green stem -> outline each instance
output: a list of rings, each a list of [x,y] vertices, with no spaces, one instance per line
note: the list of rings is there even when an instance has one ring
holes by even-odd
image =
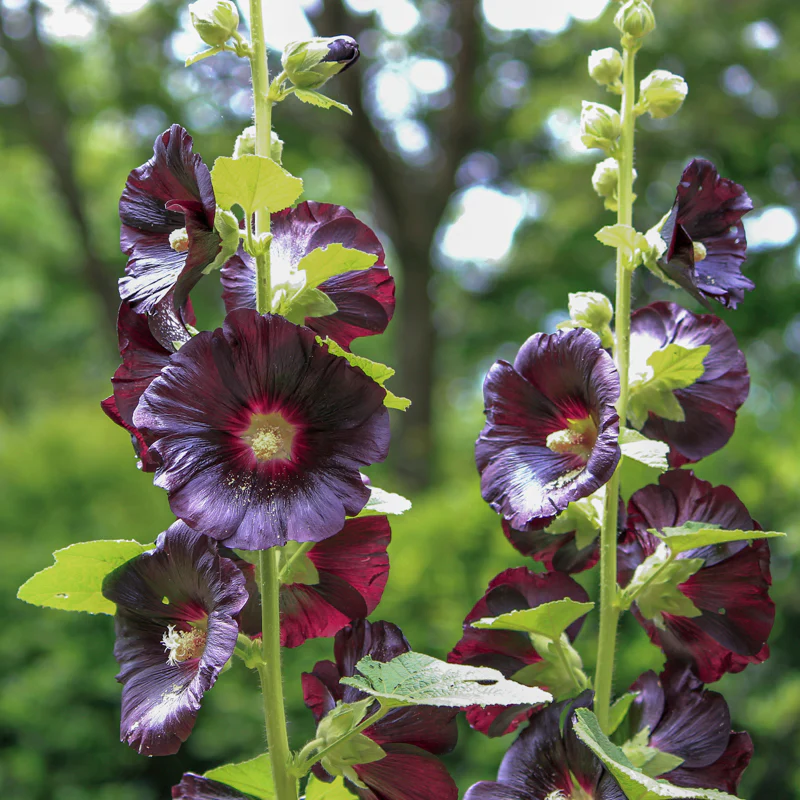
[[[600,551],[601,586],[600,591],[600,624],[596,672],[594,709],[601,727],[608,731],[613,680],[617,627],[620,612],[617,583],[617,535],[620,482],[620,465],[607,485]],[[632,224],[633,190],[633,151],[634,139],[635,49],[625,47],[623,58],[622,129],[619,148],[618,224]],[[616,342],[614,349],[614,357],[620,379],[620,397],[617,406],[621,425],[626,425],[628,398],[630,342],[631,286],[632,274],[622,249],[617,250],[615,321]]]
[[[576,671],[571,660],[567,656],[562,640],[560,639],[553,639],[553,644],[562,667],[570,677],[573,685],[577,691],[583,691],[587,686],[587,682],[586,677],[581,670]]]
[[[258,667],[261,683],[265,716],[268,751],[271,763],[276,800],[298,800],[297,779],[290,773],[291,757],[288,740],[282,680],[280,633],[278,566],[279,553],[276,548],[259,552],[259,567],[258,572],[260,584],[262,617],[262,662]]]
[[[254,118],[256,131],[255,152],[258,156],[270,157],[271,147],[271,123],[272,103],[268,97],[269,83],[269,76],[262,4],[261,0],[250,0],[251,28],[251,49],[250,56],[254,101]],[[265,253],[256,256],[257,283],[256,288],[258,313],[268,313],[271,309],[272,289],[270,271],[270,254],[268,248]],[[258,209],[255,214],[255,232],[257,237],[270,232],[270,219],[268,211]]]
[[[293,564],[302,556],[310,550],[314,546],[315,542],[303,542],[284,564],[279,573],[278,580],[283,583],[286,576],[290,575]]]

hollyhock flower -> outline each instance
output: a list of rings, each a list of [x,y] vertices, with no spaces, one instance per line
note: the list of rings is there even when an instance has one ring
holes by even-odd
[[[293,648],[312,638],[331,637],[354,620],[366,617],[375,610],[382,596],[389,574],[389,560],[387,550],[391,535],[388,519],[384,516],[369,516],[347,520],[341,532],[305,550],[307,546],[291,542],[285,547],[280,592],[281,646]],[[249,601],[240,618],[240,628],[249,636],[261,635],[260,595],[255,580],[255,567],[243,561],[240,565],[248,581]]]
[[[589,569],[595,565],[599,558],[599,539],[595,538],[587,545],[579,546],[575,530],[564,533],[551,533],[544,529],[548,526],[543,525],[537,530],[519,531],[511,527],[507,521],[503,520],[502,526],[504,534],[509,541],[520,553],[544,564],[546,570],[570,573],[576,573]]]
[[[180,783],[172,788],[171,797],[175,800],[253,800],[252,795],[247,795],[232,787],[217,781],[192,773],[185,773]]]
[[[615,406],[620,390],[618,374],[610,357],[595,334],[585,329],[576,329],[552,334],[534,334],[520,349],[513,365],[500,360],[491,368],[484,382],[484,400],[487,422],[476,444],[476,462],[480,473],[482,497],[517,530],[533,530],[549,522],[571,502],[590,495],[611,478],[620,457],[618,440],[619,422]]]
[[[243,309],[229,313],[222,328],[197,334],[170,358],[170,363],[145,391],[134,414],[134,425],[152,440],[151,448],[160,461],[154,482],[168,491],[172,512],[192,527],[224,541],[229,548],[263,549],[293,541],[320,541],[340,531],[347,515],[354,516],[361,510],[371,494],[361,479],[359,467],[385,459],[390,441],[388,413],[383,403],[385,390],[359,370],[316,343],[314,333],[283,318]]]
[[[687,667],[669,665],[659,678],[652,670],[644,674],[631,686],[631,691],[638,693],[627,716],[629,744],[623,747],[631,760],[645,770],[654,777],[660,777],[678,786],[694,788],[711,788],[735,794],[742,774],[752,757],[753,747],[749,734],[731,732],[730,712],[723,695],[706,689]],[[647,747],[683,759],[680,765],[665,772],[659,772],[658,755]]]
[[[529,636],[524,632],[472,628],[471,623],[482,618],[499,616],[512,611],[536,607],[545,603],[568,598],[581,602],[589,601],[587,591],[566,574],[556,572],[537,574],[522,566],[503,571],[490,582],[486,592],[465,618],[462,637],[447,657],[448,662],[478,667],[490,667],[499,671],[507,678],[511,678],[525,667],[542,661]],[[534,713],[535,708],[528,706],[474,706],[467,710],[467,720],[473,728],[493,737],[510,733]],[[572,624],[565,632],[572,642],[579,632],[583,622],[583,617]]]
[[[714,165],[705,159],[693,159],[685,169],[678,185],[675,202],[661,229],[661,236],[667,247],[658,264],[667,276],[686,290],[699,301],[710,308],[709,299],[716,300],[727,308],[735,309],[744,298],[744,291],[754,289],[754,283],[740,272],[746,256],[746,238],[742,217],[754,207],[744,188],[730,180],[720,177]]]
[[[181,313],[190,292],[221,251],[221,240],[214,228],[216,205],[210,174],[201,157],[192,151],[192,138],[180,125],[173,125],[155,140],[153,158],[130,173],[120,200],[119,213],[122,222],[120,244],[122,251],[129,257],[125,276],[119,281],[120,295],[137,312],[155,315],[154,332],[164,346],[170,346],[169,331],[159,332],[158,327],[176,327],[185,316]]]
[[[428,800],[434,796],[438,800],[457,800],[457,788],[444,766],[433,756],[450,752],[455,746],[457,739],[456,717],[458,709],[417,706],[393,709],[373,725],[364,730],[363,734],[379,745],[387,754],[381,760],[354,766],[355,773],[366,789],[346,780],[348,787],[363,800]],[[340,684],[340,678],[353,676],[357,662],[368,654],[376,661],[387,662],[411,649],[400,629],[391,623],[360,620],[336,634],[334,648],[335,662],[327,661],[318,662],[311,673],[302,673],[304,700],[318,722],[335,707],[337,701],[352,703],[367,698],[366,694],[352,687]],[[326,781],[331,779],[318,764],[313,767],[316,776]]]
[[[329,337],[347,349],[355,338],[383,333],[395,312],[394,281],[385,265],[383,248],[373,232],[345,207],[304,201],[297,206],[271,215],[271,232],[270,261],[274,283],[286,279],[297,266],[302,258],[314,250],[335,244],[377,255],[377,264],[367,269],[348,272],[330,278],[318,287],[337,305],[337,312],[323,317],[307,317],[304,323],[322,337]],[[253,258],[240,250],[222,269],[223,298],[227,312],[239,308],[256,308],[256,272]]]
[[[673,391],[685,414],[685,420],[681,422],[664,419],[651,412],[641,432],[650,438],[666,442],[672,447],[669,458],[673,468],[697,461],[723,447],[729,440],[734,430],[737,411],[748,397],[750,381],[745,359],[730,328],[720,319],[711,315],[696,315],[676,304],[659,302],[633,312],[631,320],[631,376],[647,372],[647,360],[654,352],[674,343],[687,349],[707,345],[711,347],[703,362],[704,374],[689,387]]]
[[[464,800],[587,800],[627,800],[625,795],[613,777],[587,747],[580,742],[573,730],[574,711],[579,708],[592,708],[592,693],[586,690],[576,699],[548,705],[538,712],[505,754],[498,773],[497,781],[483,781],[474,785],[467,791]]]
[[[677,587],[679,591],[695,605],[701,615],[692,618],[663,612],[659,623],[645,618],[635,601],[631,608],[653,643],[662,648],[669,661],[690,665],[702,682],[711,684],[727,672],[741,672],[749,663],[762,663],[769,655],[767,640],[773,625],[775,608],[767,592],[771,583],[769,546],[765,539],[752,542],[737,542],[701,548],[680,554],[677,558],[704,559],[703,567]],[[660,476],[659,483],[639,490],[630,498],[626,533],[619,547],[619,578],[622,585],[627,585],[636,567],[657,549],[660,540],[648,531],[680,526],[688,522],[708,523],[727,530],[761,530],[732,490],[725,486],[713,487],[687,470],[673,470]]]
[[[110,574],[104,583],[103,595],[117,605],[115,623],[117,639],[114,654],[122,669],[116,679],[122,684],[121,739],[145,755],[172,755],[191,733],[203,694],[211,688],[233,652],[239,634],[235,618],[247,600],[244,577],[232,560],[218,555],[216,542],[178,521],[158,537],[154,548],[131,560]]]
[[[120,306],[117,323],[119,346],[122,362],[112,377],[113,395],[101,402],[102,409],[114,422],[124,428],[131,436],[135,452],[140,459],[139,468],[146,472],[156,471],[157,462],[148,451],[148,443],[142,433],[133,424],[133,414],[144,391],[167,364],[174,349],[167,349],[152,334],[147,315],[134,313],[129,303],[123,302]],[[184,327],[181,344],[191,338]],[[191,316],[191,306],[186,309]]]

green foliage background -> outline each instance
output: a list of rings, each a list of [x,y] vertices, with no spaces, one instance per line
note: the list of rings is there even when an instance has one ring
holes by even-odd
[[[253,757],[264,745],[255,677],[236,665],[207,696],[193,736],[175,758],[143,760],[119,742],[112,619],[26,607],[14,598],[16,587],[68,543],[96,538],[152,539],[171,522],[165,495],[136,470],[128,439],[98,409],[117,361],[113,329],[82,269],[82,243],[48,161],[15,102],[7,103],[0,139],[3,184],[0,200],[0,557],[0,795],[5,800],[146,800],[165,798],[184,770],[202,771],[227,760]],[[504,541],[498,520],[480,499],[471,446],[481,426],[480,378],[493,359],[510,356],[529,334],[553,326],[552,312],[565,308],[567,291],[612,288],[611,254],[592,235],[611,219],[588,186],[594,159],[569,158],[546,131],[554,108],[576,112],[582,99],[605,99],[584,73],[588,50],[613,44],[609,13],[595,23],[576,23],[554,37],[486,32],[475,105],[483,149],[497,154],[500,185],[521,187],[548,196],[542,215],[521,225],[507,261],[487,275],[468,264],[439,269],[432,284],[440,342],[435,402],[434,485],[413,494],[413,512],[393,522],[392,572],[379,617],[399,623],[416,649],[443,657],[459,637],[461,620],[497,571],[527,563]],[[721,682],[738,728],[751,731],[757,751],[741,792],[752,800],[800,797],[800,711],[798,550],[800,546],[800,378],[800,263],[793,243],[751,254],[746,271],[758,284],[738,312],[725,314],[748,357],[754,386],[730,446],[696,467],[702,478],[731,484],[765,528],[790,532],[773,547],[774,598],[778,607],[770,661]],[[637,142],[637,222],[646,229],[668,209],[681,167],[694,155],[705,155],[748,189],[757,207],[779,205],[798,211],[800,136],[796,99],[800,94],[800,11],[792,0],[675,0],[656,4],[660,26],[640,57],[640,74],[660,66],[685,75],[690,97],[679,116],[659,124],[642,121]],[[48,44],[68,108],[72,166],[89,215],[91,237],[112,281],[125,264],[117,249],[116,203],[127,172],[147,158],[154,134],[174,120],[199,119],[197,105],[217,102],[208,73],[191,85],[165,46],[180,9],[164,0],[128,17],[99,16],[98,35],[86,45]],[[276,125],[287,142],[285,165],[307,179],[307,198],[342,203],[375,217],[365,166],[345,152],[334,112],[293,108],[277,112]],[[447,759],[460,786],[492,776],[508,740],[488,740],[465,729],[458,751]],[[287,653],[287,687],[295,747],[312,731],[299,691],[299,672],[331,652],[324,640]],[[621,633],[618,689],[661,660],[629,619]],[[195,148],[208,158],[229,152],[243,120],[227,112],[198,127]],[[511,103],[494,103],[503,59],[520,64],[524,80]],[[763,50],[747,45],[747,25],[767,19],[782,36],[777,48]],[[222,313],[213,276],[200,290],[199,309],[204,328],[218,324]],[[389,336],[359,348],[362,353],[392,361],[399,345]],[[645,277],[638,278],[635,303],[674,296]],[[730,92],[731,66],[743,67],[756,83],[736,95]],[[391,463],[371,472],[375,483],[391,490],[404,489],[392,476]],[[594,628],[590,622],[578,642],[589,667],[592,663]],[[225,61],[222,87],[243,86],[246,79]],[[425,42],[410,36],[405,47],[425,54]],[[5,23],[24,6],[4,6]]]

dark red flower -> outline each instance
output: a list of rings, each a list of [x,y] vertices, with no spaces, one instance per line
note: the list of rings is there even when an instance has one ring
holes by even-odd
[[[625,795],[616,781],[587,747],[580,742],[573,730],[574,711],[579,708],[592,708],[592,692],[586,691],[576,699],[548,705],[538,712],[505,754],[498,773],[497,781],[483,781],[473,785],[467,792],[463,800],[557,800],[627,800]]]
[[[341,206],[304,201],[296,207],[271,214],[271,231],[273,238],[269,251],[273,277],[287,276],[296,269],[301,259],[315,249],[337,244],[377,256],[377,264],[365,270],[357,270],[332,277],[317,287],[336,304],[338,311],[326,317],[307,317],[304,323],[322,337],[329,337],[347,349],[355,338],[383,333],[393,316],[395,304],[395,283],[385,266],[384,251],[373,231],[354,216],[351,211]],[[238,308],[256,308],[256,293],[255,266],[253,258],[241,251],[222,268],[223,299],[228,312]]]
[[[457,800],[457,788],[444,766],[433,756],[450,752],[457,742],[456,709],[419,706],[394,709],[363,733],[383,748],[387,755],[383,759],[354,767],[357,776],[368,788],[364,789],[347,781],[349,788],[363,800]],[[387,662],[411,649],[398,627],[390,623],[360,620],[336,634],[334,649],[336,662],[326,661],[318,662],[311,673],[302,673],[304,700],[318,722],[335,707],[337,700],[350,704],[368,696],[354,688],[339,683],[339,678],[354,675],[357,662],[368,654],[376,661]],[[322,779],[331,779],[315,764],[315,774]]]
[[[220,539],[231,548],[264,549],[294,541],[320,541],[340,531],[347,515],[354,516],[362,509],[370,493],[361,478],[359,467],[385,459],[390,437],[384,390],[361,371],[316,343],[313,332],[279,317],[244,309],[229,313],[222,328],[197,334],[170,358],[170,363],[145,391],[134,414],[134,425],[152,441],[151,448],[160,461],[154,482],[168,491],[172,511],[192,527]]]
[[[599,540],[596,538],[586,545],[579,548],[576,541],[576,531],[559,534],[548,533],[543,524],[539,530],[518,531],[511,527],[507,521],[503,520],[502,526],[504,534],[509,541],[520,553],[544,564],[546,570],[570,573],[576,573],[589,569],[595,565],[599,558]]]
[[[125,276],[119,281],[120,295],[135,312],[152,314],[153,333],[166,348],[173,342],[169,328],[180,328],[181,320],[187,321],[183,310],[191,290],[221,251],[221,240],[214,228],[216,205],[210,174],[200,156],[192,152],[192,138],[180,125],[173,125],[155,140],[153,158],[130,173],[120,200],[119,209],[121,224],[120,248],[129,257]]]
[[[386,516],[367,516],[346,521],[341,531],[334,536],[315,544],[306,552],[297,552],[301,545],[291,542],[286,546],[284,564],[288,564],[280,591],[281,631],[281,646],[293,648],[312,638],[331,637],[347,625],[372,613],[380,601],[388,578],[389,564],[387,549],[392,534]],[[250,599],[242,614],[241,625],[243,632],[252,636],[261,634],[260,596],[256,585],[253,565],[243,562],[241,566],[248,580]],[[306,583],[309,572],[317,578],[314,583]]]
[[[621,456],[618,442],[619,422],[615,404],[619,396],[619,377],[612,361],[595,334],[586,329],[580,328],[549,335],[536,333],[521,347],[513,365],[500,360],[491,368],[484,382],[484,400],[487,422],[476,443],[476,462],[480,473],[483,498],[517,530],[534,530],[549,522],[571,502],[591,494],[610,479]]]
[[[670,279],[677,283],[703,304],[710,307],[709,298],[718,301],[725,307],[735,309],[744,298],[744,291],[754,289],[754,283],[740,272],[746,256],[746,239],[742,216],[754,208],[750,198],[741,186],[730,180],[721,178],[713,164],[705,159],[693,159],[685,169],[677,188],[675,203],[661,230],[661,235],[667,246],[659,265]]]
[[[711,347],[703,362],[704,374],[688,388],[674,390],[674,394],[684,411],[686,419],[682,422],[668,420],[651,413],[641,432],[649,438],[666,442],[671,445],[670,462],[673,468],[697,461],[722,448],[729,440],[734,430],[737,412],[748,396],[750,381],[745,359],[730,328],[720,319],[711,315],[696,315],[676,304],[659,302],[635,311],[631,320],[631,375],[647,371],[647,360],[654,352],[674,343],[687,349],[707,345]]]
[[[774,621],[775,607],[768,593],[771,582],[769,545],[766,540],[741,542],[705,547],[680,554],[677,558],[702,558],[703,567],[678,587],[702,614],[691,618],[663,612],[663,628],[644,618],[635,602],[632,607],[633,613],[646,630],[652,642],[663,649],[669,661],[691,666],[702,683],[712,683],[727,672],[738,673],[749,664],[763,662],[769,655],[767,641]],[[630,498],[626,534],[619,547],[619,578],[622,585],[627,585],[636,567],[657,549],[660,540],[648,531],[680,526],[688,522],[710,523],[726,530],[761,530],[732,490],[725,486],[716,487],[695,477],[690,470],[673,470],[661,476],[658,484],[642,488]]]
[[[543,660],[527,634],[521,632],[473,628],[470,623],[482,618],[499,616],[512,611],[536,607],[545,603],[568,598],[581,602],[589,601],[587,591],[566,574],[556,572],[537,574],[522,566],[503,571],[490,582],[486,592],[465,618],[462,637],[447,657],[448,662],[479,667],[491,667],[501,672],[507,678],[511,678],[522,669]],[[525,706],[476,706],[467,710],[467,719],[472,727],[490,736],[499,736],[511,732],[535,712],[535,707]],[[579,632],[583,622],[582,617],[567,629],[568,638],[573,641]]]
[[[646,746],[681,758],[684,762],[675,768],[654,777],[660,777],[676,785],[694,788],[711,788],[735,794],[742,774],[754,752],[748,733],[731,733],[730,711],[722,695],[704,688],[688,667],[669,667],[659,677],[652,670],[642,675],[630,688],[637,694],[626,721],[629,740],[645,730]]]
[[[115,620],[117,640],[113,651],[121,669],[117,679],[122,685],[121,739],[145,755],[173,755],[191,733],[203,694],[210,688],[233,653],[238,634],[238,626],[234,618],[242,609],[247,599],[244,576],[232,561],[218,555],[216,541],[194,531],[179,520],[157,538],[154,549],[131,560],[107,576],[102,594],[117,605]]]
[[[175,800],[256,800],[251,795],[247,795],[232,787],[217,781],[192,773],[185,773],[180,783],[172,788],[171,797]]]

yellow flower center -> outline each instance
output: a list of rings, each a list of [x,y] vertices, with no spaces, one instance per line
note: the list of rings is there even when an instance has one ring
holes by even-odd
[[[169,243],[171,248],[177,252],[186,252],[189,247],[188,233],[186,228],[181,228],[171,232],[169,236]]]
[[[278,413],[269,414],[254,414],[249,427],[242,437],[250,446],[259,462],[264,462],[279,459],[292,460],[292,445],[296,429]]]
[[[552,433],[547,437],[546,446],[554,452],[561,454],[574,454],[588,461],[597,438],[597,427],[591,416],[590,416],[582,419],[568,419],[566,428]]]
[[[162,644],[168,652],[168,664],[173,665],[195,658],[199,658],[204,652],[206,641],[206,632],[198,628],[192,628],[187,631],[177,631],[174,625],[169,625],[166,632],[162,638]]]
[[[699,262],[705,259],[707,255],[707,250],[705,246],[700,242],[693,242],[693,247],[694,257],[695,263]]]

